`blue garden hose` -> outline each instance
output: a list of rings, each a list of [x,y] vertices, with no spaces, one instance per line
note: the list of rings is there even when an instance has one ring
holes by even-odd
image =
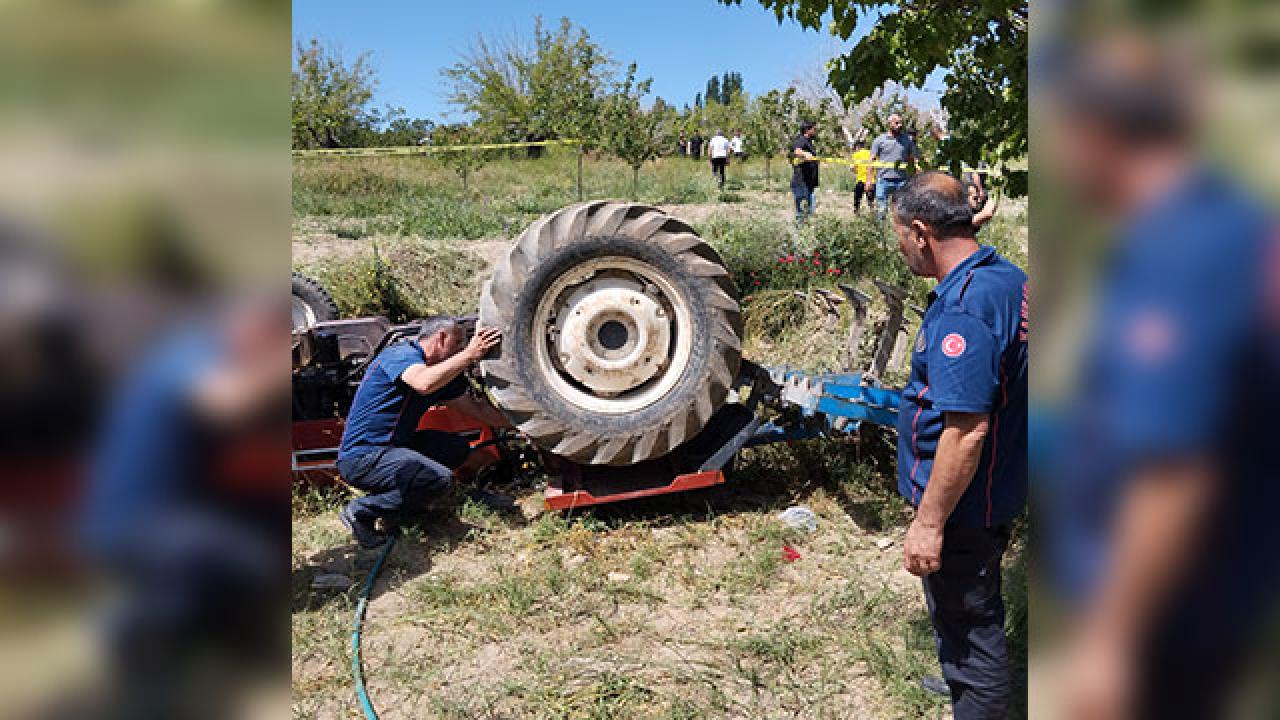
[[[360,647],[362,626],[368,601],[374,584],[395,541],[394,535],[388,539],[382,552],[370,572],[365,583],[357,604],[354,620],[351,646],[352,650],[352,670],[357,694],[366,720],[379,720],[367,693],[362,670],[362,661]]]

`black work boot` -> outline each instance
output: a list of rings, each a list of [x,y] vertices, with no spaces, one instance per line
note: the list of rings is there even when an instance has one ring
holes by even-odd
[[[341,510],[339,515],[341,521],[352,533],[359,546],[364,549],[374,549],[382,547],[388,540],[388,534],[378,531],[372,522],[363,521],[354,514],[350,505]]]

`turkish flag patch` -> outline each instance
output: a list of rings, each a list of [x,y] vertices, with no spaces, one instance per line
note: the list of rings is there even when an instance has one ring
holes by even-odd
[[[944,355],[952,358],[959,357],[966,350],[966,342],[963,336],[957,333],[950,333],[942,340],[941,349]]]

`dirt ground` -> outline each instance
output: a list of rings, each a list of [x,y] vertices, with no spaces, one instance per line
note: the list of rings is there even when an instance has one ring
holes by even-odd
[[[926,668],[931,641],[917,580],[900,568],[901,527],[891,505],[846,487],[832,492],[796,477],[754,475],[748,452],[745,484],[570,517],[540,510],[540,493],[525,492],[519,513],[502,517],[470,503],[424,516],[395,547],[369,605],[363,647],[370,694],[382,717],[533,718],[814,718],[948,717],[942,706],[910,685]],[[347,646],[355,591],[374,558],[356,550],[332,510],[342,498],[327,498],[295,511],[295,716],[349,718],[354,707]],[[820,527],[811,535],[789,530],[773,515],[795,501],[817,512]],[[340,573],[352,581],[348,590],[312,590],[315,576]],[[800,554],[793,562],[784,558],[784,546]]]

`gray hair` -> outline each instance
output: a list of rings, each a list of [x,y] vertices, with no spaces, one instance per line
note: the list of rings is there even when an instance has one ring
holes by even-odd
[[[931,227],[940,234],[957,233],[961,234],[972,233],[973,213],[968,201],[966,186],[949,174],[938,171],[929,171],[913,175],[893,194],[892,203],[895,219],[905,225],[917,219]]]
[[[460,324],[456,317],[448,315],[435,315],[423,319],[420,325],[418,336],[418,340],[424,340],[429,338],[442,331],[451,333],[460,329]]]

